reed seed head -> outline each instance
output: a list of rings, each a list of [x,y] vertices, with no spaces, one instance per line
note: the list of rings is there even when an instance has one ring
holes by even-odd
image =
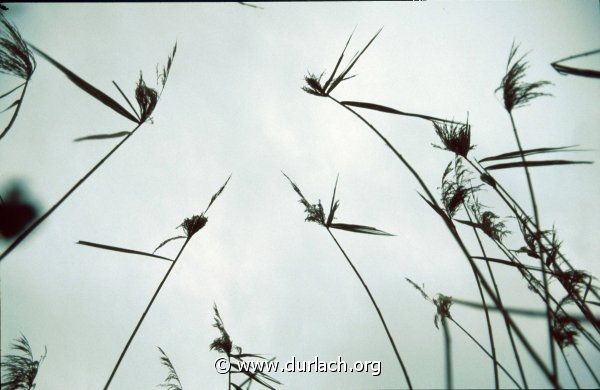
[[[497,241],[502,241],[503,238],[510,233],[506,228],[506,226],[502,220],[494,213],[490,211],[481,211],[483,206],[478,202],[474,202],[471,206],[474,216],[477,222],[478,227],[487,235],[491,238]]]
[[[463,165],[460,159],[456,159],[450,162],[446,168],[442,177],[441,195],[442,201],[447,213],[451,218],[455,215],[462,205],[468,205],[471,201],[472,195],[479,190],[480,186],[472,186],[469,176],[469,172]]]
[[[564,314],[555,314],[553,320],[551,332],[554,339],[561,348],[564,348],[572,345],[576,345],[577,343],[576,337],[578,336],[578,330],[581,329],[581,325],[576,319]]]
[[[191,217],[184,220],[180,226],[183,227],[185,233],[188,239],[189,239],[205,226],[207,222],[207,218],[203,214],[199,215],[195,215]]]
[[[483,182],[487,184],[493,188],[496,188],[496,182],[494,178],[490,175],[489,174],[484,172],[484,173],[481,174],[480,179]]]
[[[140,122],[142,123],[149,119],[156,106],[158,99],[158,92],[151,88],[146,86],[145,82],[143,79],[142,73],[140,71],[140,76],[135,92],[136,99],[138,103],[140,111]]]
[[[433,300],[434,305],[436,306],[437,310],[436,314],[434,318],[434,323],[439,330],[438,321],[442,321],[446,318],[451,318],[450,309],[452,302],[452,297],[446,296],[442,294],[438,294]]]
[[[41,364],[46,356],[46,352],[37,360],[34,359],[31,347],[26,337],[21,334],[21,337],[11,344],[11,348],[16,353],[2,356],[2,361],[0,364],[2,371],[2,388],[13,389],[31,389],[35,388],[34,382]]]
[[[0,14],[0,73],[9,74],[24,80],[29,80],[35,70],[36,64],[35,58],[22,38],[15,26],[8,21],[4,15]]]
[[[317,77],[314,73],[308,73],[304,78],[306,83],[307,84],[301,88],[306,92],[318,96],[328,96],[324,88],[321,83],[321,79],[324,73]]]
[[[541,88],[552,84],[547,81],[540,81],[528,83],[523,80],[530,65],[525,60],[526,54],[518,58],[517,57],[519,46],[513,42],[509,56],[506,69],[506,73],[496,91],[502,90],[505,109],[510,113],[513,109],[527,105],[532,100],[538,97],[545,96],[552,96],[549,93],[541,92]]]
[[[587,284],[590,280],[590,275],[584,271],[580,270],[574,270],[562,271],[558,270],[553,276],[560,282],[567,292],[569,297],[575,297],[580,296],[582,292],[587,286]]]
[[[442,142],[443,146],[434,145],[435,147],[453,152],[458,155],[466,158],[470,150],[474,148],[471,144],[471,127],[468,123],[464,124],[458,123],[441,122],[433,121],[433,125],[436,133]]]
[[[210,350],[215,350],[218,352],[227,354],[228,356],[232,353],[233,345],[231,338],[225,328],[216,304],[213,306],[214,312],[214,322],[213,327],[217,328],[220,332],[220,336],[214,340],[210,345]]]

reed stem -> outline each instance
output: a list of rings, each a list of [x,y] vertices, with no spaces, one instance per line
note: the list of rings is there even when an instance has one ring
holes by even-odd
[[[140,123],[114,147],[72,187],[47,211],[37,219],[14,240],[10,245],[0,256],[0,261],[4,260],[20,243],[24,240],[66,200],[78,187],[82,184],[99,168],[106,162],[108,158],[122,146],[137,130],[142,125]]]
[[[376,311],[384,328],[388,338],[393,348],[395,354],[403,372],[406,381],[409,388],[413,389],[408,372],[401,357],[391,334],[386,323],[382,313],[371,292],[366,283],[338,241],[329,228],[325,227],[327,231],[336,244],[359,280],[367,293]]]
[[[169,268],[158,286],[151,299],[139,320],[131,335],[128,340],[115,365],[107,382],[104,387],[104,390],[108,389],[123,359],[139,329],[146,316],[164,284],[177,262],[184,249],[189,242],[189,238],[187,238],[180,249],[177,255],[169,267]]]
[[[559,388],[560,386],[556,378],[548,368],[531,345],[523,333],[510,317],[497,297],[475,264],[466,246],[459,235],[452,221],[448,218],[442,217],[447,227],[463,253],[467,259],[472,265],[481,281],[482,285],[495,304],[500,310],[523,344],[540,369],[541,369],[555,388]],[[390,149],[413,175],[420,185],[433,205],[439,207],[431,192],[427,187],[422,179],[414,169],[407,161],[379,131],[358,113],[349,107],[344,105],[328,94],[328,97],[341,106],[352,113],[370,128]]]

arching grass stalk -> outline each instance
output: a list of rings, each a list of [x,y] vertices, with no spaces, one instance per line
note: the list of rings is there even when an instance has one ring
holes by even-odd
[[[517,58],[518,45],[512,44],[506,68],[506,73],[502,80],[501,84],[497,90],[502,90],[503,94],[505,108],[509,116],[512,128],[521,158],[526,178],[532,205],[536,230],[536,238],[540,249],[539,255],[542,272],[542,279],[544,291],[546,295],[546,300],[549,299],[548,279],[546,273],[544,259],[544,253],[541,249],[543,245],[541,241],[541,223],[537,204],[531,177],[516,125],[514,120],[513,113],[514,109],[526,105],[532,100],[541,96],[549,95],[539,90],[550,83],[546,81],[540,81],[531,83],[527,83],[523,81],[528,64],[525,60],[525,55]],[[552,316],[550,306],[548,302],[546,306],[547,314],[547,324],[549,336],[550,355],[553,373],[554,377],[558,375],[557,366],[556,353],[552,335]]]
[[[529,342],[526,337],[510,317],[510,315],[503,309],[503,305],[485,279],[483,275],[476,265],[469,251],[459,235],[453,222],[445,214],[422,179],[411,165],[407,161],[379,131],[358,113],[349,107],[345,106],[334,98],[330,96],[328,97],[359,118],[364,123],[377,135],[405,166],[413,175],[425,193],[427,198],[423,197],[434,209],[442,219],[461,250],[474,269],[486,293],[490,296],[494,303],[501,311],[506,321],[508,321],[511,327],[537,365],[544,373],[556,389],[560,387],[556,379]]]
[[[92,136],[88,139],[125,137],[115,146],[79,180],[52,206],[19,235],[0,255],[0,262],[4,259],[43,222],[89,178],[99,168],[147,121],[152,119],[151,116],[161,95],[167,80],[176,51],[176,44],[168,60],[167,64],[158,76],[157,85],[157,90],[147,87],[141,74],[135,90],[135,95],[139,108],[139,114],[134,108],[118,86],[119,91],[131,107],[131,112],[104,93],[85,81],[61,64],[31,44],[29,46],[62,72],[76,86],[119,114],[137,124],[131,131],[99,136]]]
[[[337,185],[337,178],[334,188],[329,212],[327,216],[320,201],[316,204],[312,204],[306,199],[297,185],[284,173],[284,176],[288,179],[294,190],[300,197],[300,203],[304,205],[307,214],[306,221],[317,223],[325,228],[332,239],[361,283],[378,315],[401,368],[408,387],[413,389],[409,374],[401,357],[398,349],[380,309],[374,297],[364,279],[330,229],[335,229],[344,230],[357,233],[390,236],[391,234],[369,226],[352,224],[338,223],[333,222],[335,218],[335,214],[339,206],[339,200],[335,200]]]
[[[173,260],[159,256],[153,254],[105,245],[86,242],[78,242],[85,245],[107,250],[129,253],[139,255],[143,255],[156,258],[157,257],[171,262],[169,267],[158,286],[137,323],[122,351],[104,387],[105,390],[108,389],[123,359],[148,313],[159,293],[178,261],[185,248],[193,236],[201,230],[206,224],[208,220],[206,214],[213,203],[225,188],[231,176],[230,176],[220,189],[213,195],[205,210],[199,215],[195,215],[189,218],[185,218],[180,227],[184,230],[184,235],[172,237],[162,242],[155,250],[157,250],[169,242],[178,239],[185,239],[177,254]]]

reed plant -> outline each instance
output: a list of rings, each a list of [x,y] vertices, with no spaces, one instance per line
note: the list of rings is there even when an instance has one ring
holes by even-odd
[[[369,226],[334,222],[339,206],[339,200],[336,200],[336,193],[338,181],[336,178],[328,214],[326,214],[320,200],[316,203],[310,203],[305,197],[297,185],[284,173],[284,175],[291,184],[293,189],[300,198],[300,203],[305,207],[306,217],[305,221],[316,223],[325,228],[327,232],[334,242],[361,283],[378,315],[401,368],[408,387],[412,389],[412,385],[408,371],[398,349],[391,333],[380,309],[372,293],[360,273],[347,254],[333,233],[331,229],[343,230],[358,233],[385,236],[391,236],[391,234],[381,230]]]
[[[219,336],[213,340],[208,348],[226,356],[228,361],[229,368],[228,373],[228,382],[227,389],[241,390],[245,385],[247,389],[255,382],[268,389],[275,390],[275,385],[281,385],[282,383],[276,379],[257,368],[256,372],[244,368],[247,366],[241,367],[247,358],[263,360],[268,363],[274,360],[274,358],[269,360],[261,354],[243,352],[242,347],[234,344],[230,335],[226,329],[216,303],[213,307],[214,313],[214,322],[213,326],[219,331]],[[242,374],[245,379],[238,384],[234,382],[232,374]]]
[[[597,289],[592,282],[592,276],[583,271],[575,269],[560,250],[560,243],[554,230],[542,229],[529,170],[533,167],[588,164],[592,161],[554,160],[528,160],[526,156],[549,153],[576,151],[573,147],[544,147],[526,150],[522,147],[512,110],[526,105],[538,97],[548,95],[542,88],[550,85],[547,81],[524,82],[525,75],[528,65],[523,56],[517,56],[518,46],[513,44],[509,57],[507,68],[498,91],[502,91],[506,110],[509,115],[518,150],[478,160],[472,157],[471,126],[468,119],[464,122],[444,119],[440,116],[412,113],[375,103],[352,100],[339,100],[331,95],[341,83],[353,77],[350,72],[367,49],[379,34],[381,30],[342,67],[352,34],[346,43],[329,77],[308,72],[303,90],[313,95],[328,98],[363,122],[393,153],[416,180],[422,191],[419,196],[439,215],[466,258],[474,274],[481,298],[481,307],[485,313],[494,365],[495,388],[499,388],[497,360],[494,349],[494,338],[484,291],[494,305],[502,314],[521,376],[523,386],[527,389],[527,382],[515,340],[519,340],[554,388],[561,387],[557,375],[555,344],[558,324],[557,318],[571,318],[561,303],[573,303],[580,309],[588,323],[598,332],[598,321],[585,298],[589,294],[598,297]],[[441,143],[437,148],[452,152],[455,156],[442,176],[441,205],[418,172],[414,165],[407,160],[390,141],[361,114],[355,109],[362,109],[421,119],[430,122]],[[546,308],[546,313],[550,351],[550,367],[546,364],[511,317],[511,313],[505,310],[498,286],[491,267],[492,263],[513,265],[525,279],[529,288],[540,297]],[[510,234],[503,219],[479,202],[475,193],[484,187],[493,189],[518,221],[525,246],[516,250],[508,248],[503,241]],[[533,218],[525,211],[490,172],[496,170],[524,167],[533,208]],[[479,245],[481,256],[473,256],[456,224],[463,224],[471,227]],[[507,258],[499,262],[491,260],[487,254],[483,237],[487,237]],[[550,276],[559,281],[567,293],[566,298],[558,299],[552,295],[548,287],[548,280]],[[518,257],[523,253],[540,260],[540,266],[536,268],[525,266]],[[583,335],[593,345],[597,346],[597,339],[581,326],[576,333]],[[478,267],[475,260],[484,260],[488,270],[489,282]],[[473,183],[468,166],[479,176],[480,183]],[[512,160],[517,159],[521,160],[483,165],[481,163],[502,160]],[[466,219],[460,219],[455,216],[459,210],[466,215]],[[540,281],[531,271],[539,271],[542,276]]]
[[[215,201],[223,192],[231,177],[231,174],[226,181],[220,188],[211,198],[205,210],[198,215],[194,215],[186,219],[176,228],[181,228],[184,234],[175,236],[167,239],[160,243],[153,252],[149,252],[136,250],[86,241],[79,241],[78,244],[93,247],[100,249],[149,257],[158,259],[169,262],[170,265],[147,305],[122,351],[103,389],[108,389],[123,359],[154,302],[178,261],[185,248],[193,236],[206,226],[208,219],[206,214]],[[162,256],[156,255],[155,252],[168,243],[175,240],[184,240],[176,256],[172,259]]]
[[[183,390],[182,384],[173,364],[167,355],[161,347],[157,347],[160,352],[160,358],[161,364],[167,368],[168,372],[167,376],[164,380],[159,386],[167,389],[168,390]]]
[[[107,107],[135,124],[134,128],[130,131],[105,134],[95,134],[77,139],[76,141],[104,139],[121,138],[121,140],[56,202],[44,213],[32,222],[0,255],[1,262],[43,222],[55,211],[99,168],[129,139],[134,135],[141,126],[152,119],[152,115],[161,96],[169,76],[178,45],[175,44],[166,64],[157,74],[156,88],[152,88],[147,85],[141,72],[136,84],[134,95],[138,106],[137,110],[117,83],[113,81],[114,86],[129,106],[129,110],[109,96],[80,77],[65,66],[30,43],[28,47],[34,51],[64,74],[71,83]]]
[[[0,141],[4,138],[12,127],[16,120],[24,100],[27,88],[36,67],[36,60],[27,44],[20,34],[17,28],[0,12],[0,73],[9,75],[20,80],[20,84],[6,92],[1,92],[0,101],[4,101],[10,98],[20,91],[17,98],[0,112],[12,112],[8,123],[0,132]]]
[[[0,367],[2,372],[0,388],[8,390],[33,390],[36,386],[35,381],[41,365],[47,356],[47,349],[44,347],[44,354],[36,360],[33,355],[32,349],[27,338],[23,334],[10,345],[14,353],[2,356],[2,360]]]

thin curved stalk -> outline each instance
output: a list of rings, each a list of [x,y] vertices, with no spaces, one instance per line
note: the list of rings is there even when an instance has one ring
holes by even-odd
[[[183,244],[179,251],[177,255],[171,264],[168,270],[158,286],[151,299],[139,320],[131,335],[128,340],[115,365],[113,369],[107,382],[104,387],[104,390],[107,390],[111,383],[121,363],[133,340],[146,316],[160,291],[177,262],[179,258],[189,241],[189,237]]]
[[[524,346],[535,362],[555,388],[559,388],[560,386],[557,380],[534,349],[520,329],[514,322],[497,297],[475,264],[466,246],[459,235],[452,221],[448,218],[442,218],[448,229],[459,246],[459,247],[467,259],[472,265],[481,281],[482,285],[495,304],[513,329]],[[411,165],[407,161],[379,131],[358,113],[349,107],[345,106],[328,94],[328,97],[341,106],[352,113],[370,128],[390,149],[413,175],[420,185],[430,200],[432,204],[437,206],[437,202],[428,188],[422,179]]]
[[[83,183],[99,168],[106,162],[108,158],[122,146],[139,128],[142,124],[138,124],[133,130],[114,147],[72,187],[47,211],[37,219],[13,241],[10,245],[0,256],[0,261],[4,260],[21,242],[27,238],[30,233],[31,233],[45,220]]]
[[[25,94],[29,81],[28,79],[24,84],[23,87],[19,100],[19,101],[14,111],[10,121],[7,126],[4,130],[0,135],[0,140],[6,135],[15,122],[19,112],[22,105]]]
[[[381,322],[384,328],[388,338],[393,348],[395,354],[403,372],[406,381],[409,388],[412,389],[412,384],[409,375],[402,359],[391,334],[386,323],[382,313],[365,281],[363,279],[359,272],[350,259],[336,238],[330,230],[330,229],[326,227],[327,231],[345,258],[359,280],[367,293],[374,307],[377,312]]]
[[[474,338],[471,334],[456,321],[451,317],[449,317],[450,321],[451,321],[466,335],[489,357],[493,359],[492,355]],[[519,389],[523,389],[520,385],[510,373],[506,369],[501,363],[497,362],[499,367],[515,385]]]

